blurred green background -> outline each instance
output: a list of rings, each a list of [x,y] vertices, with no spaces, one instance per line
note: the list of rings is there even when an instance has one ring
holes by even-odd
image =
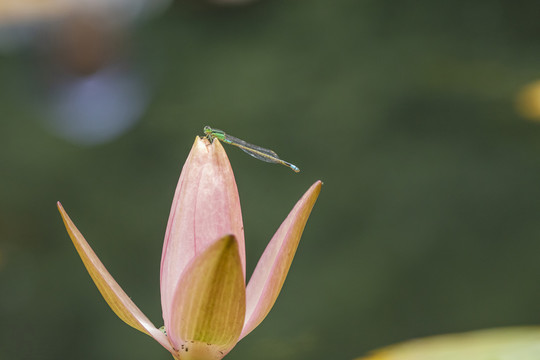
[[[529,0],[414,2],[339,0],[284,1],[263,0],[246,5],[225,7],[191,1],[176,1],[160,14],[132,26],[124,40],[131,71],[139,76],[148,100],[136,124],[116,138],[89,146],[57,137],[47,125],[51,61],[42,42],[0,55],[0,359],[171,359],[170,354],[151,339],[123,324],[106,305],[90,280],[63,227],[54,203],[59,199],[116,280],[157,326],[162,326],[159,293],[159,268],[162,242],[174,189],[181,169],[196,135],[201,135],[204,124],[219,128],[247,141],[270,148],[303,170],[298,175],[286,168],[257,161],[234,148],[227,147],[239,189],[243,209],[249,274],[276,229],[300,196],[318,178],[325,184],[305,231],[293,265],[277,303],[265,321],[230,353],[227,359],[351,359],[378,347],[419,336],[500,326],[540,324],[540,123],[524,118],[516,108],[516,98],[524,86],[540,79],[540,2]]]

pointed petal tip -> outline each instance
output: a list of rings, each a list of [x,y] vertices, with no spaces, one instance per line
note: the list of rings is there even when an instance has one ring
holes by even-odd
[[[197,136],[196,135],[192,148],[192,150],[196,148],[200,148],[201,149],[207,145],[205,142],[205,138],[204,138]]]
[[[219,241],[223,242],[223,245],[224,249],[227,249],[232,246],[237,244],[237,242],[236,237],[232,234],[227,234],[220,240]]]
[[[315,201],[318,197],[322,188],[323,183],[324,184],[321,180],[317,180],[306,192],[300,201],[305,200],[303,199],[314,197],[314,199]]]
[[[67,213],[60,202],[61,201],[57,201],[57,210],[58,210],[63,221],[69,234],[71,226],[72,227],[76,227],[74,226],[76,225],[72,224],[70,226],[71,220]],[[71,238],[71,233],[70,236]]]

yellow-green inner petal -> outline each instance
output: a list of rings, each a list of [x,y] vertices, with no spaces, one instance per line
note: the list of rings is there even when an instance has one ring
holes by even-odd
[[[237,241],[233,235],[227,235],[212,245],[204,252],[196,256],[184,272],[178,284],[172,306],[172,311],[167,328],[170,339],[174,346],[182,353],[182,349],[192,347],[209,347],[208,351],[215,351],[215,358],[220,358],[234,346],[238,340],[243,324],[245,313],[245,290],[243,270]]]

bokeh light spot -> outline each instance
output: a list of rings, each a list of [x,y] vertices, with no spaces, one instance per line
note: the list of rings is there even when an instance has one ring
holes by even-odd
[[[521,91],[517,94],[516,102],[517,110],[520,115],[528,119],[533,120],[540,121],[540,79],[527,85],[523,87]]]

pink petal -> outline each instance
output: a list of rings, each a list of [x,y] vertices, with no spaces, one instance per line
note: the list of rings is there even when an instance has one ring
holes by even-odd
[[[214,243],[203,252],[196,256],[186,268],[180,280],[173,300],[171,321],[165,324],[169,338],[183,360],[195,359],[199,360],[214,359],[220,359],[232,349],[237,342],[243,327],[245,312],[245,288],[244,275],[237,242],[233,235],[227,235]]]
[[[278,296],[286,277],[294,256],[305,225],[321,189],[322,181],[316,181],[298,202],[281,225],[266,248],[258,263],[246,289],[247,303],[246,316],[241,338],[245,336],[258,326],[270,311]]]
[[[167,227],[163,249],[161,267],[161,293],[163,317],[166,324],[170,322],[171,311],[171,304],[180,277],[188,263],[195,257],[226,234],[233,234],[237,239],[243,272],[245,278],[245,250],[243,228],[239,198],[235,179],[227,156],[219,141],[215,141],[211,144],[205,139],[197,137],[182,171],[175,193]]]
[[[100,292],[113,311],[126,323],[136,329],[152,337],[168,350],[174,355],[176,354],[166,336],[152,324],[152,323],[133,302],[108,272],[95,253],[71,220],[59,202],[58,201],[57,205],[69,235],[89,274]]]

